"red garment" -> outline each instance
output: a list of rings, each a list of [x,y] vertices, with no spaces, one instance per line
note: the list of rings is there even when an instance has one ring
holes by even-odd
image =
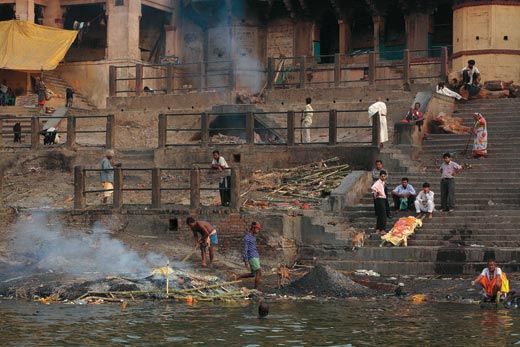
[[[494,297],[496,294],[500,289],[497,285],[497,279],[500,278],[496,276],[491,280],[486,277],[487,276],[482,276],[479,282],[481,284],[485,291],[487,296],[490,297]]]

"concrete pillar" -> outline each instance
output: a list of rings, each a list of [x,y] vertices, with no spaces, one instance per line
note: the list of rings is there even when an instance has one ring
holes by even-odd
[[[152,208],[157,209],[161,208],[161,169],[159,168],[152,168],[151,176],[152,182]]]
[[[117,96],[117,67],[112,65],[110,65],[109,68],[109,96],[112,97]]]
[[[351,32],[349,24],[344,20],[338,20],[339,32],[339,52],[340,54],[344,54],[348,52],[350,48]]]
[[[165,26],[165,55],[168,56],[174,55],[180,57],[182,48],[181,23],[181,15],[182,7],[181,0],[172,0],[172,13],[170,19],[170,23]]]
[[[108,22],[107,25],[107,59],[111,60],[118,59],[129,59],[140,60],[141,56],[139,46],[139,26],[141,14],[141,0],[133,0],[129,1],[124,1],[124,5],[120,6],[115,6],[115,1],[106,1]]]
[[[231,195],[230,208],[233,209],[239,209],[240,205],[240,193],[241,195],[240,186],[240,171],[238,167],[236,167],[231,170]]]
[[[158,119],[158,148],[163,150],[166,146],[167,138],[167,116],[163,114],[159,114]]]
[[[254,124],[255,122],[254,117],[254,113],[249,111],[246,115],[246,143],[249,144],[254,144],[255,142],[255,135]]]
[[[123,205],[123,190],[122,192],[123,184],[123,173],[121,168],[120,167],[116,167],[112,170],[114,170],[114,174],[113,195],[113,209],[121,209]]]
[[[287,146],[291,146],[295,144],[295,112],[293,111],[288,111],[287,114]]]
[[[82,166],[75,166],[74,169],[74,209],[78,210],[79,209],[84,209],[86,205],[85,192],[85,174]]]
[[[51,27],[63,28],[63,13],[62,8],[59,1],[48,1],[44,9],[43,16],[43,25]]]
[[[410,64],[411,60],[410,50],[409,49],[405,49],[403,53],[403,84],[408,85],[410,84],[411,68]]]
[[[24,21],[28,21],[34,23],[35,14],[34,13],[34,0],[16,0],[15,5],[15,10],[16,18],[21,20]]]
[[[304,56],[300,57],[299,58],[299,63],[300,67],[299,72],[299,88],[305,88],[306,80],[306,75],[305,77],[306,71],[306,57]]]
[[[113,149],[115,144],[115,116],[113,115],[109,115],[107,116],[106,125],[106,146],[105,144],[106,149]]]
[[[275,83],[274,79],[275,73],[274,58],[272,57],[268,57],[267,66],[267,89],[270,90],[274,89],[274,85]]]
[[[372,116],[372,145],[376,147],[379,147],[380,141],[380,118],[379,114],[375,114],[377,115]]]
[[[407,48],[412,51],[419,50],[428,50],[428,40],[430,29],[430,21],[431,17],[429,13],[414,12],[409,14],[405,15],[406,45]],[[428,52],[418,52],[413,54],[413,57],[428,56]]]
[[[210,117],[204,112],[200,114],[201,120],[201,143],[204,147],[205,146],[209,144],[209,123]]]
[[[31,149],[38,149],[40,145],[39,140],[40,142],[40,122],[38,117],[34,115],[31,119]]]
[[[70,148],[74,147],[76,139],[76,118],[73,116],[68,116],[67,119],[67,134],[66,147],[70,149]]]
[[[198,209],[200,206],[200,170],[197,168],[195,168],[190,171],[190,208],[193,209]]]
[[[375,85],[376,80],[377,58],[376,52],[370,52],[369,55],[369,72],[368,70],[369,84],[371,85]]]
[[[383,17],[379,16],[373,16],[373,31],[374,29],[373,36],[373,40],[374,52],[379,53],[380,48],[379,44],[381,35],[384,31],[384,22]]]

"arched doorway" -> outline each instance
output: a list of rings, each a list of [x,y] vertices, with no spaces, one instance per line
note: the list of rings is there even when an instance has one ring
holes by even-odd
[[[403,55],[402,52],[406,46],[406,34],[404,14],[400,8],[396,6],[389,6],[386,16],[386,20],[384,34],[380,39],[380,48],[381,58],[389,60],[402,59]]]
[[[451,6],[448,2],[437,6],[434,11],[433,16],[433,30],[431,43],[433,47],[452,46],[453,34],[453,11]]]
[[[373,50],[374,45],[373,38],[374,32],[373,20],[371,15],[367,8],[364,5],[363,7],[359,7],[354,10],[351,21],[351,54],[362,53],[366,53],[371,50]]]

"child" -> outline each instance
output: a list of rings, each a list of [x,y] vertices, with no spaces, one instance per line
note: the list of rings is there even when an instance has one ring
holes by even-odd
[[[67,89],[66,87],[66,106],[67,108],[71,108],[73,103],[73,99],[74,91],[72,88],[68,87]]]
[[[499,300],[501,295],[500,291],[502,287],[502,270],[496,266],[496,262],[493,258],[487,261],[487,266],[482,272],[471,284],[474,285],[477,283],[481,284],[481,285],[485,292],[486,296],[485,300]]]
[[[250,270],[250,273],[240,275],[235,277],[237,279],[246,278],[250,278],[254,277],[255,281],[254,288],[259,289],[261,282],[261,271],[259,255],[257,248],[256,241],[256,236],[261,228],[260,223],[256,222],[252,222],[250,229],[246,234],[244,238],[243,258],[246,269]]]
[[[455,206],[454,201],[455,186],[454,176],[463,170],[463,167],[451,160],[451,156],[450,153],[444,153],[443,158],[443,162],[440,167],[441,179],[441,209],[446,212],[452,212]]]

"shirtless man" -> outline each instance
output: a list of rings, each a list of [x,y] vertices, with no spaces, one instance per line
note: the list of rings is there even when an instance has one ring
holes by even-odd
[[[197,221],[192,217],[187,217],[186,223],[192,231],[196,242],[196,247],[199,247],[201,252],[201,266],[206,268],[206,249],[209,249],[210,266],[214,259],[215,248],[218,243],[217,231],[209,222],[201,220]]]

